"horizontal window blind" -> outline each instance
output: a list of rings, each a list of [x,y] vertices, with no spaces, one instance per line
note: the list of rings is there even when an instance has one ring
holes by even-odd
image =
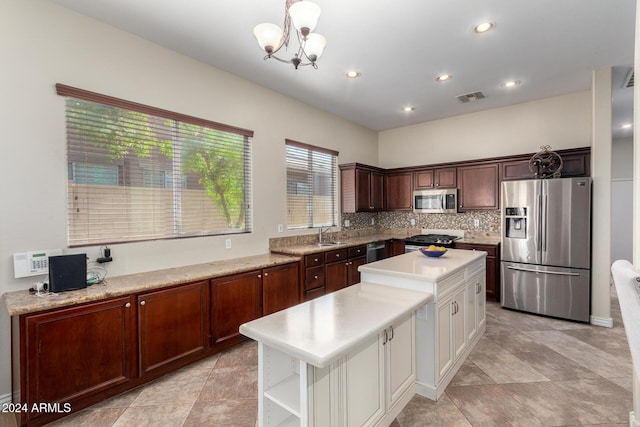
[[[250,142],[253,132],[65,86],[57,85],[58,94],[66,97],[68,200],[68,244],[74,246],[247,232],[251,230],[251,157]]]
[[[338,152],[286,139],[287,191],[287,223],[289,229],[318,227],[325,226],[335,226],[337,215],[337,160]]]

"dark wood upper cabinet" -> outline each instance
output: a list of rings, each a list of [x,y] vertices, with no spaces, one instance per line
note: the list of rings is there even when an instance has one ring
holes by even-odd
[[[470,210],[494,210],[499,209],[499,199],[500,195],[499,190],[499,163],[487,164],[459,167],[457,168],[458,180],[458,211],[462,212]]]
[[[341,173],[341,187],[342,213],[368,212],[375,212],[384,210],[384,170],[366,165],[358,164],[354,164],[340,165]]]
[[[385,188],[386,210],[411,210],[413,207],[412,198],[413,200],[413,174],[410,172],[406,172],[402,173],[393,173],[385,175]]]
[[[415,190],[430,189],[438,189],[455,188],[457,184],[456,167],[447,167],[445,168],[435,168],[415,171]]]
[[[415,176],[415,189],[430,189],[434,188],[435,183],[434,182],[434,172],[433,168],[428,170],[419,170],[414,172]]]
[[[563,166],[561,171],[561,177],[573,177],[590,176],[590,148],[584,149],[560,150],[557,153],[561,155],[563,162]],[[531,156],[524,157],[519,155],[518,157],[501,163],[502,169],[502,181],[526,179],[534,179],[534,175],[529,168],[529,161]]]
[[[453,188],[457,187],[457,177],[456,173],[457,169],[454,167],[450,168],[440,168],[434,169],[434,186],[436,189]]]

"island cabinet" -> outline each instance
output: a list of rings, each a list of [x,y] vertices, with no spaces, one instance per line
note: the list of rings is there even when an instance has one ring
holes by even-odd
[[[214,349],[221,350],[241,342],[242,338],[238,331],[239,326],[246,322],[297,304],[299,300],[298,275],[298,263],[290,263],[277,266],[219,278],[211,279],[211,317],[212,345]]]
[[[458,194],[458,211],[463,212],[473,210],[495,210],[499,209],[500,202],[499,183],[499,164],[495,163],[490,164],[472,165],[457,168]]]
[[[376,212],[384,210],[384,170],[379,168],[355,163],[340,165],[341,175],[341,204],[343,213],[368,212]]]
[[[186,285],[141,294],[136,297],[138,309],[138,335],[140,375],[145,376],[158,372],[164,373],[184,365],[185,360],[195,357],[199,358],[205,353],[209,346],[209,306],[209,284],[207,280]]]
[[[47,403],[71,404],[72,408],[86,401],[97,402],[102,394],[128,383],[138,376],[137,363],[135,298],[128,296],[119,298],[35,314],[28,314],[13,318],[13,375],[14,393],[19,391],[19,402],[30,409],[26,412],[21,410],[19,424],[42,424],[65,414],[46,413],[30,410],[34,404]]]
[[[486,299],[489,300],[499,302],[500,300],[500,264],[499,259],[500,247],[500,243],[493,244],[465,243],[455,242],[455,248],[458,249],[483,251],[487,253],[486,264]]]
[[[432,292],[434,296],[430,302],[417,311],[416,321],[417,374],[416,385],[416,392],[435,401],[440,397],[463,363],[486,330],[485,312],[485,261],[486,253],[478,251],[467,251],[452,249],[442,258],[427,258],[418,252],[413,252],[383,260],[377,263],[361,266],[362,282],[376,283],[392,287]]]
[[[384,286],[361,283],[264,318],[241,325],[241,332],[258,341],[259,374],[258,389],[259,426],[388,426],[415,394],[416,362],[416,329],[415,310],[426,303],[432,296],[428,293],[396,289]]]
[[[386,210],[413,210],[413,172],[407,172],[389,173],[385,175],[385,181],[384,188],[385,192]]]

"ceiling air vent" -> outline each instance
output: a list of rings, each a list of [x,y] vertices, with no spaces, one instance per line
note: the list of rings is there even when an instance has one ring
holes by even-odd
[[[634,87],[634,71],[632,67],[628,73],[626,77],[624,86],[623,87],[627,88]]]
[[[476,92],[470,93],[457,96],[457,98],[460,102],[465,103],[475,101],[486,98],[486,96],[482,91],[478,91]]]

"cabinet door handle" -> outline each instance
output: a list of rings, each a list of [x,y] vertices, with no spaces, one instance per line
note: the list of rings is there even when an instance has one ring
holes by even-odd
[[[386,329],[385,328],[384,333],[383,345],[387,345],[386,344],[388,341],[388,333]]]
[[[268,273],[265,272],[264,275],[266,278],[268,275]]]
[[[257,275],[258,278],[262,278],[262,275],[260,274]]]
[[[339,258],[340,256],[340,254],[336,254],[336,257]]]
[[[315,257],[314,262],[318,262],[318,258],[316,258]]]
[[[480,283],[478,283],[476,284],[477,290],[476,294],[477,293],[479,294],[481,291],[481,287]]]
[[[141,307],[142,306],[146,305],[146,301],[142,300],[140,303]]]
[[[394,330],[392,325],[389,329],[390,329],[390,336],[389,341],[391,341],[394,337]]]
[[[130,308],[131,306],[131,305],[129,302],[125,304],[126,309],[127,308]]]
[[[314,279],[318,279],[318,276],[316,275],[315,274]]]

